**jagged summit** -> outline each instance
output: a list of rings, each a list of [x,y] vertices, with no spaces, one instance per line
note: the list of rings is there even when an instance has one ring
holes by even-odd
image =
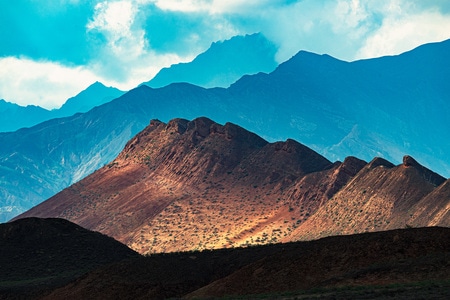
[[[348,156],[350,157],[346,157],[344,161],[339,167],[340,168],[345,170],[345,173],[350,174],[348,175],[353,176],[357,174],[367,163],[365,161],[353,156]]]
[[[164,68],[151,80],[142,84],[156,88],[163,87],[176,82],[185,82],[208,88],[215,87],[227,87],[245,74],[255,74],[261,72],[271,72],[276,68],[277,64],[275,60],[276,46],[259,33],[242,36],[236,36],[228,40],[212,43],[209,49],[198,55],[192,62],[175,64],[168,68]]]
[[[192,119],[176,118],[165,123],[153,118],[146,128],[130,140],[117,158],[96,172],[20,216],[53,217],[66,218],[82,226],[110,235],[142,253],[146,253],[216,248],[271,243],[301,239],[310,239],[335,234],[382,230],[404,227],[406,222],[414,221],[419,225],[425,224],[424,213],[433,213],[435,225],[446,225],[449,221],[440,218],[449,200],[448,189],[435,187],[441,178],[430,173],[410,157],[405,157],[405,164],[395,166],[383,158],[375,158],[369,163],[355,157],[348,157],[342,162],[332,162],[293,139],[270,143],[253,133],[232,123],[219,124],[206,117]],[[444,197],[436,210],[430,203],[438,194]]]
[[[443,183],[446,179],[438,174],[427,168],[418,163],[415,159],[408,155],[403,156],[403,166],[407,168],[410,167],[415,168],[421,174],[423,178],[436,186],[437,186]]]
[[[372,161],[370,161],[367,167],[367,168],[372,169],[381,166],[388,168],[393,168],[395,165],[387,160],[383,158],[379,157],[375,157]]]

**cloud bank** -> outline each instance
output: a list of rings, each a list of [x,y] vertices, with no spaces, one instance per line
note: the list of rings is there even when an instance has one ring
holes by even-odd
[[[231,38],[235,35],[260,32],[278,46],[277,60],[281,63],[302,50],[329,54],[337,58],[349,61],[359,59],[398,54],[428,42],[441,41],[450,38],[450,2],[443,0],[430,1],[388,0],[383,2],[370,0],[339,0],[335,1],[319,0],[228,0],[102,0],[80,1],[74,0],[44,1],[17,0],[0,3],[0,28],[9,28],[0,32],[0,98],[21,104],[35,104],[50,108],[58,107],[67,99],[97,80],[124,90],[130,89],[142,82],[150,80],[161,68],[176,63],[190,60],[209,47],[212,42]]]

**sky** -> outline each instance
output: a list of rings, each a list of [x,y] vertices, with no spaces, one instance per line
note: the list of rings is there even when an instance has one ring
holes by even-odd
[[[347,61],[399,54],[425,43],[442,41],[450,38],[450,0],[245,0],[15,0],[0,0],[0,99],[21,105],[37,105],[50,109],[59,107],[69,98],[77,94],[96,81],[125,90],[129,90],[150,79],[162,68],[176,63],[191,61],[198,54],[208,49],[212,42],[229,39],[234,36],[260,32],[278,47],[276,60],[281,63],[302,50],[329,55]]]

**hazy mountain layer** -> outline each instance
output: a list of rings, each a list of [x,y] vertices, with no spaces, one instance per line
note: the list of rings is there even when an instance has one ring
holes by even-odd
[[[243,36],[237,36],[225,41],[213,43],[209,49],[196,57],[192,62],[176,64],[168,68],[164,68],[151,80],[142,84],[155,88],[162,87],[177,82],[184,82],[207,88],[218,87],[228,87],[244,75],[249,74],[255,74],[261,72],[272,72],[278,65],[275,60],[276,47],[261,34],[254,34]]]
[[[26,127],[30,127],[39,123],[43,121],[51,118],[51,113],[47,110],[38,106],[32,106],[32,105],[25,107],[16,104],[10,103],[2,99],[0,102],[0,132],[5,132],[14,131],[20,128]]]
[[[218,88],[206,89],[187,84],[173,84],[157,90],[142,86],[129,92],[117,99],[83,114],[68,118],[49,121],[32,128],[6,134],[0,134],[0,194],[3,211],[22,211],[38,203],[109,162],[120,152],[127,141],[146,126],[150,119],[156,118],[165,121],[178,117],[192,119],[201,116],[208,116],[222,123],[229,121],[238,124],[270,141],[294,138],[332,160],[341,159],[352,155],[368,161],[377,156],[381,156],[397,164],[405,154],[409,154],[428,167],[445,176],[449,176],[450,126],[448,116],[450,112],[449,88],[447,83],[450,79],[449,56],[450,40],[441,43],[429,44],[398,56],[358,61],[350,63],[337,60],[329,56],[301,52],[269,74],[258,74],[244,77],[227,89]]]
[[[156,120],[131,140],[116,159],[96,172],[18,217],[56,217],[65,218],[89,229],[99,231],[115,238],[141,253],[180,251],[273,243],[317,238],[325,236],[402,228],[409,226],[450,226],[450,218],[446,218],[450,197],[445,178],[422,166],[411,157],[405,156],[402,164],[396,166],[378,157],[368,164],[360,159],[349,157],[343,162],[332,163],[322,156],[294,140],[269,143],[252,133],[231,123],[220,125],[206,118],[198,118],[192,121],[175,119],[166,124]],[[440,204],[433,203],[437,197]]]
[[[124,92],[112,87],[105,87],[102,83],[96,82],[83,91],[71,98],[70,97],[60,109],[49,110],[36,106],[30,105],[26,107],[0,100],[0,132],[11,132],[26,127],[31,127],[45,121],[50,119],[70,116],[76,113],[83,113],[88,111],[94,107],[108,102],[124,94]]]

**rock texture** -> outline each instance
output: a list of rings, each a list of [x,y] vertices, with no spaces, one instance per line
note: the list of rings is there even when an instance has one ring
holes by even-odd
[[[332,163],[314,151],[293,140],[271,143],[232,123],[221,125],[205,117],[192,120],[174,119],[167,123],[153,119],[147,128],[131,139],[116,159],[91,175],[20,216],[59,217],[68,219],[84,227],[110,235],[141,253],[147,253],[230,247],[302,240],[334,235],[384,230],[409,226],[425,226],[432,225],[449,226],[448,207],[450,200],[448,181],[422,166],[410,157],[405,157],[405,163],[396,166],[381,158],[375,158],[369,164],[355,157],[349,157],[343,162]]]
[[[450,40],[439,43],[428,44],[398,56],[351,62],[343,62],[326,55],[318,55],[302,51],[279,66],[271,74],[260,73],[243,77],[228,88],[203,88],[184,83],[171,84],[162,88],[154,89],[144,85],[130,91],[115,100],[95,108],[86,113],[46,122],[31,128],[0,135],[0,222],[41,202],[113,160],[129,140],[148,125],[149,120],[157,118],[165,122],[177,117],[192,119],[203,115],[222,123],[231,122],[238,124],[270,141],[294,139],[322,154],[331,160],[343,160],[349,155],[358,157],[367,161],[377,156],[381,156],[397,164],[401,162],[401,154],[410,154],[424,165],[445,176],[450,176],[450,166],[448,160],[450,156],[450,102],[449,95],[450,67]],[[405,98],[409,104],[405,110]]]

